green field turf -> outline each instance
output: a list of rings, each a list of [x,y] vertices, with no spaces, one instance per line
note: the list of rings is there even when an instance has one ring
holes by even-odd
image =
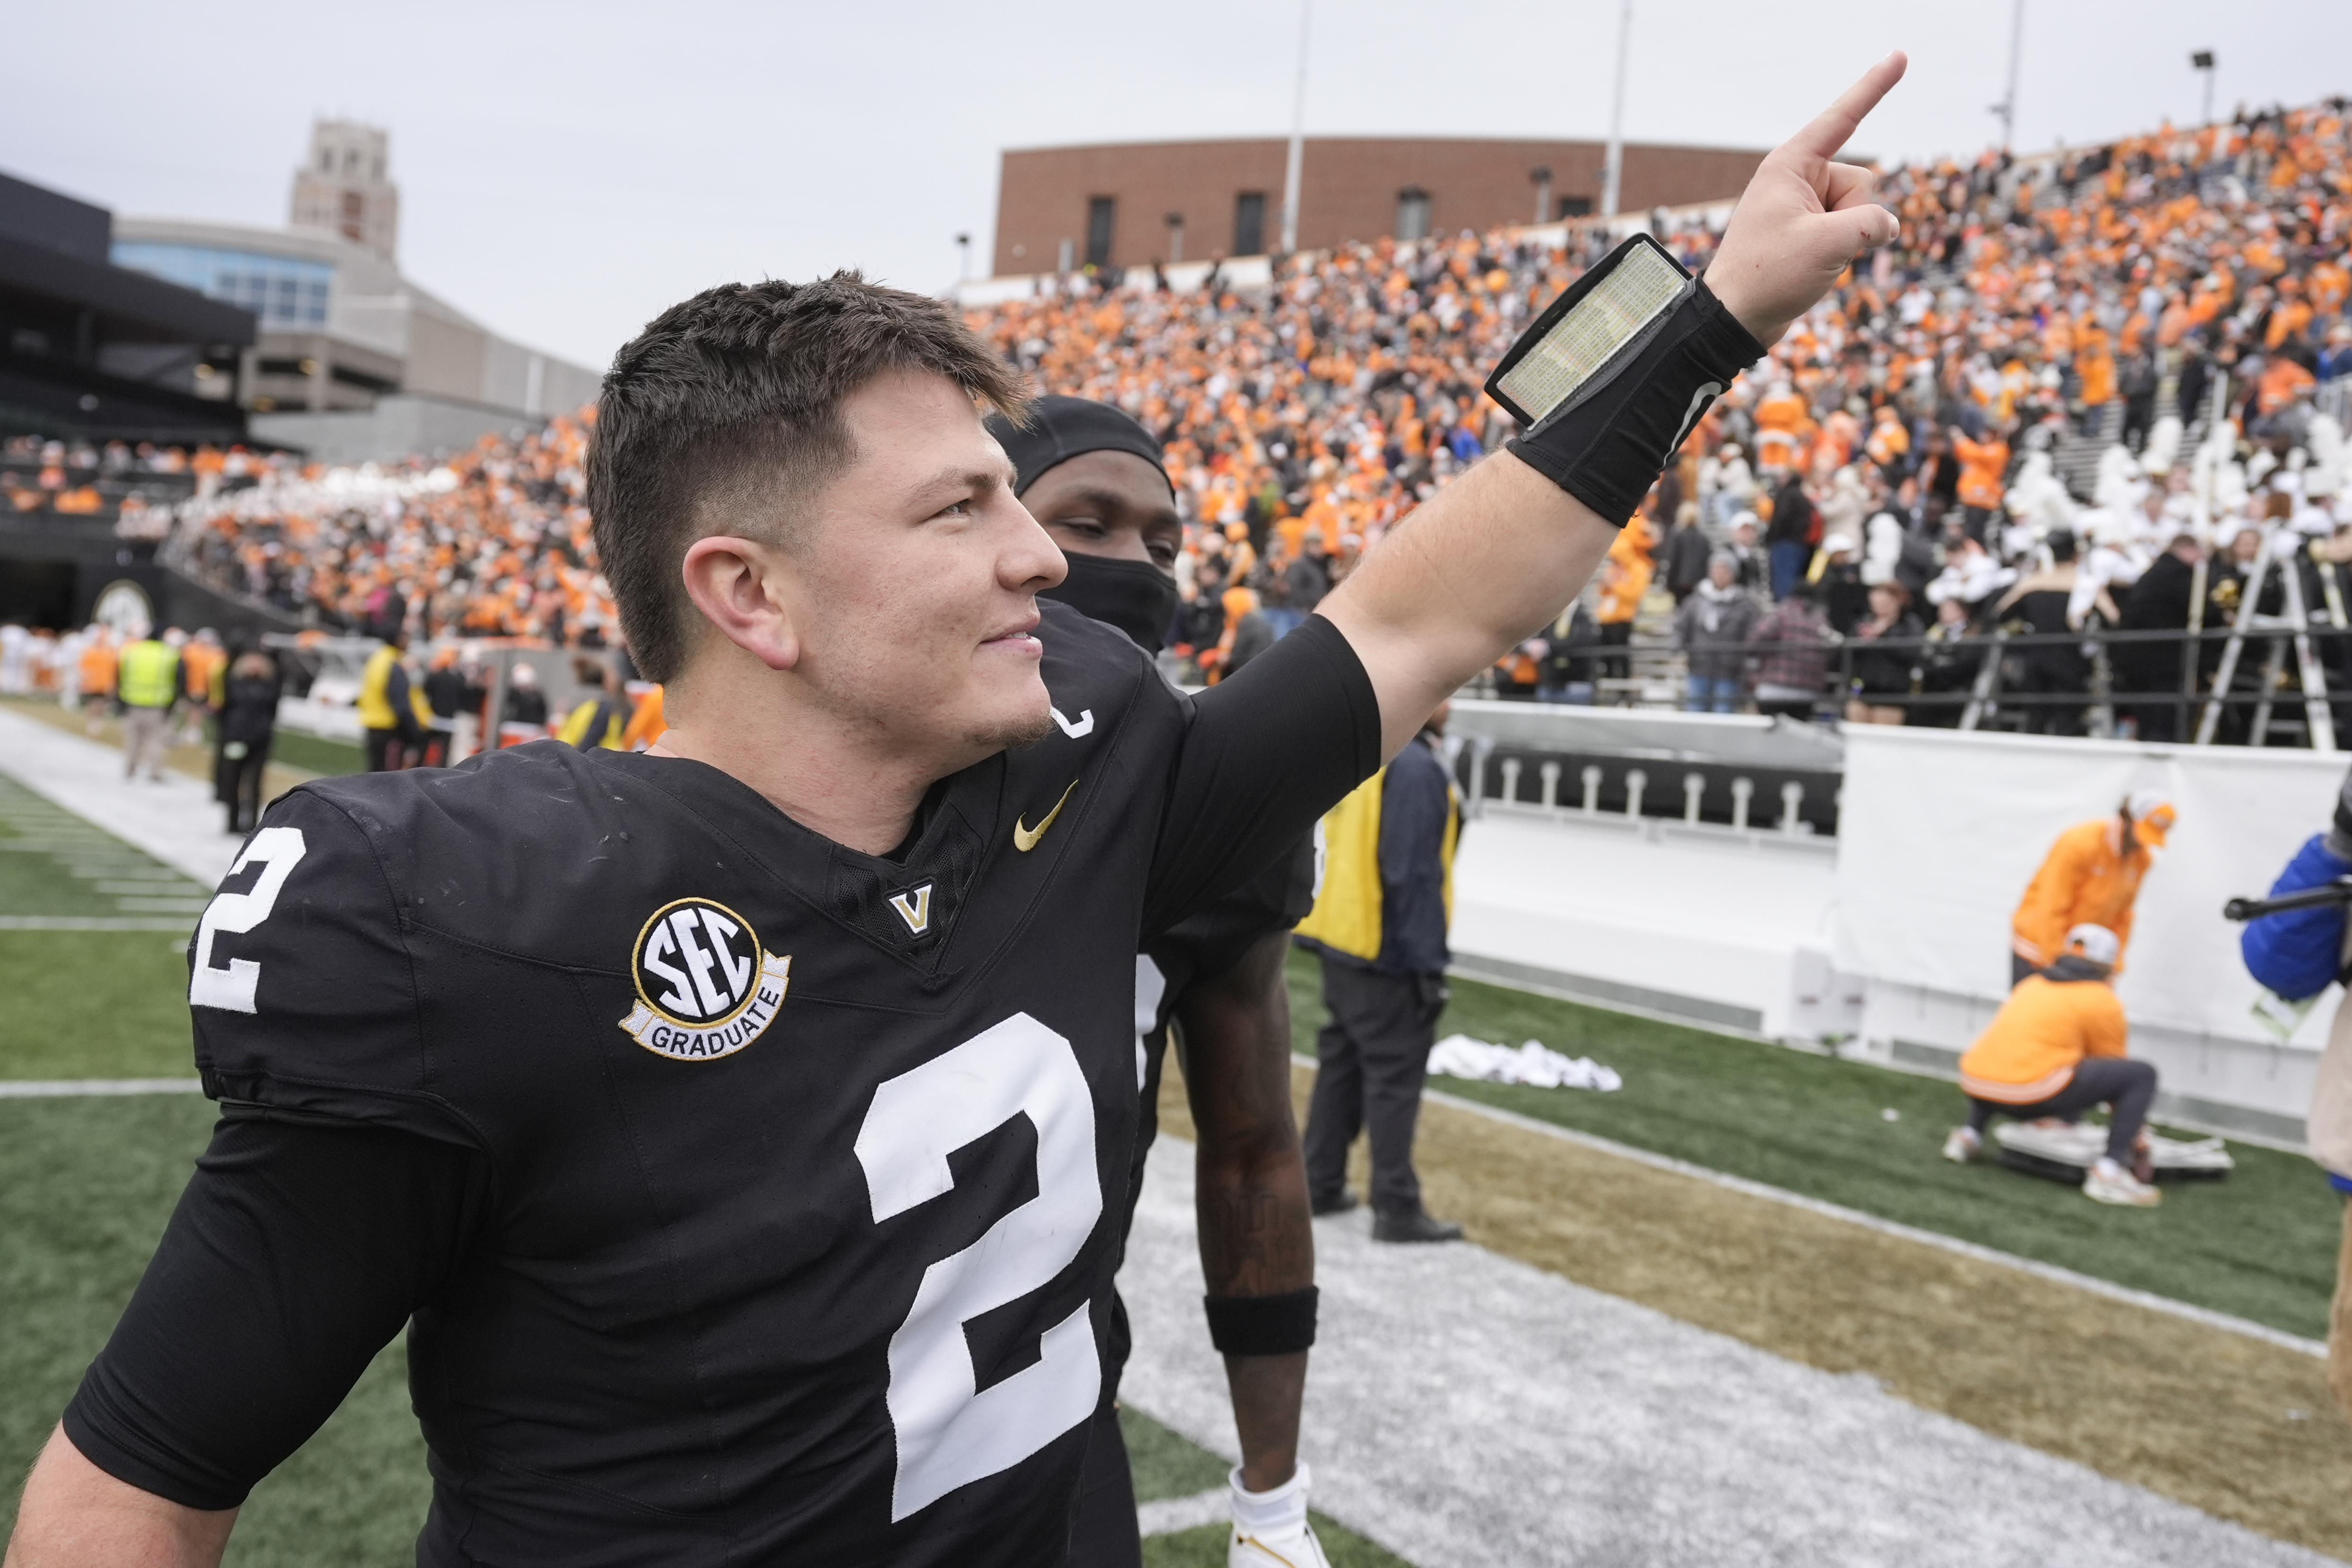
[[[273,761],[321,775],[338,776],[357,773],[366,770],[366,753],[357,743],[334,740],[280,726],[274,733],[270,754]]]
[[[184,942],[208,889],[0,775],[0,1079],[108,1077],[190,1077],[194,1073],[184,1002]],[[21,929],[48,921],[97,923],[142,928],[123,930]]]
[[[14,1524],[16,1486],[126,1301],[214,1121],[210,1103],[192,1095],[0,1100],[0,1532]],[[226,1562],[246,1568],[301,1568],[316,1564],[410,1563],[427,1492],[421,1440],[406,1403],[404,1352],[397,1343],[377,1357],[340,1411],[305,1447],[257,1489],[242,1514]]]
[[[1966,1113],[1958,1088],[1932,1079],[1633,1016],[1457,978],[1440,1030],[1516,1046],[1528,1037],[1571,1057],[1591,1057],[1620,1071],[1625,1087],[1611,1094],[1433,1079],[1432,1086],[1505,1110],[2313,1338],[2325,1337],[2342,1211],[2321,1173],[2305,1157],[2233,1142],[2237,1170],[2223,1182],[2168,1184],[2159,1209],[2126,1212],[2092,1204],[2074,1189],[1987,1163],[1958,1167],[1939,1158],[1943,1137]],[[1310,1056],[1323,1018],[1318,961],[1294,951],[1289,971],[1296,1048]]]

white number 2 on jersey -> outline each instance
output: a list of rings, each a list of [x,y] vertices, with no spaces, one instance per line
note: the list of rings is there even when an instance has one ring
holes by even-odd
[[[211,963],[215,939],[220,932],[243,933],[252,931],[270,914],[289,876],[308,850],[302,831],[289,826],[262,828],[249,839],[226,874],[233,878],[255,861],[267,862],[251,889],[242,893],[217,893],[207,906],[199,924],[189,992],[190,1005],[252,1014],[257,1013],[256,995],[261,965],[256,961],[233,958],[226,967],[216,967]]]
[[[1003,1215],[971,1246],[927,1268],[909,1314],[891,1339],[887,1403],[898,1452],[892,1520],[906,1518],[957,1488],[1015,1465],[1092,1415],[1100,1394],[1100,1368],[1087,1304],[1043,1332],[1039,1361],[981,1393],[964,1331],[965,1322],[1048,1284],[1076,1258],[1101,1214],[1092,1095],[1069,1042],[1024,1012],[877,1088],[856,1143],[877,1224],[952,1190],[949,1154],[1025,1112],[1036,1131],[1036,1196]]]

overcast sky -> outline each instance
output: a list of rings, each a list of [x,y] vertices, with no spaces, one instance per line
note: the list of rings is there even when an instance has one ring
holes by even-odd
[[[1150,6],[1097,0],[766,4],[696,0],[531,6],[413,0],[395,5],[251,0],[231,6],[87,0],[10,8],[8,51],[19,62],[0,99],[0,168],[126,213],[280,225],[313,114],[346,114],[388,127],[403,205],[400,262],[413,278],[501,332],[597,368],[651,314],[712,282],[855,267],[904,286],[934,291],[955,280],[960,230],[985,266],[1002,149],[1066,142],[1286,133],[1296,58],[1297,0],[1190,0]],[[1926,0],[1800,9],[1751,0],[1633,0],[1627,139],[1769,147],[1885,48],[1906,47],[1913,71],[1854,143],[1885,158],[1977,150],[1991,140],[2007,64],[2009,5]],[[1308,132],[1605,137],[1618,0],[1435,6],[1415,0],[1317,0],[1307,107]],[[2124,133],[2198,112],[2191,49],[2218,50],[2217,108],[2352,92],[2352,6],[2340,0],[2027,0],[2017,142],[2028,148]]]

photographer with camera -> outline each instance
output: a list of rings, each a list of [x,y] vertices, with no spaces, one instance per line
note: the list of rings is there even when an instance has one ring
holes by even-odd
[[[2308,1003],[2342,977],[2347,967],[2347,890],[2338,887],[2352,872],[2352,774],[2347,776],[2338,795],[2329,827],[2306,841],[2275,880],[2266,900],[2254,910],[2305,893],[2313,901],[2248,919],[2241,942],[2244,963],[2254,978],[2288,1003]],[[2305,1132],[2310,1151],[2338,1193],[2352,1197],[2352,1009],[2338,1007],[2315,1076]],[[2339,1269],[2329,1324],[2329,1381],[2340,1406],[2352,1415],[2352,1205],[2347,1205],[2347,1244],[2339,1250]]]

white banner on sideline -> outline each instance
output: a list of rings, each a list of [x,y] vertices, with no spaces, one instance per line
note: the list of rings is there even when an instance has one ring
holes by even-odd
[[[1869,979],[1995,1001],[2008,993],[2011,917],[2058,833],[2075,823],[2113,815],[2131,790],[2151,786],[2169,793],[2179,818],[2143,885],[2118,992],[2134,1021],[2240,1042],[2275,1044],[2249,1014],[2259,990],[2240,959],[2240,926],[2221,917],[2228,898],[2262,895],[2305,838],[2326,827],[2351,757],[2296,751],[2168,746],[1850,724],[1840,820],[1834,948],[1837,968]],[[2293,1040],[2315,1050],[2323,1044],[2334,1005],[2323,999]]]

